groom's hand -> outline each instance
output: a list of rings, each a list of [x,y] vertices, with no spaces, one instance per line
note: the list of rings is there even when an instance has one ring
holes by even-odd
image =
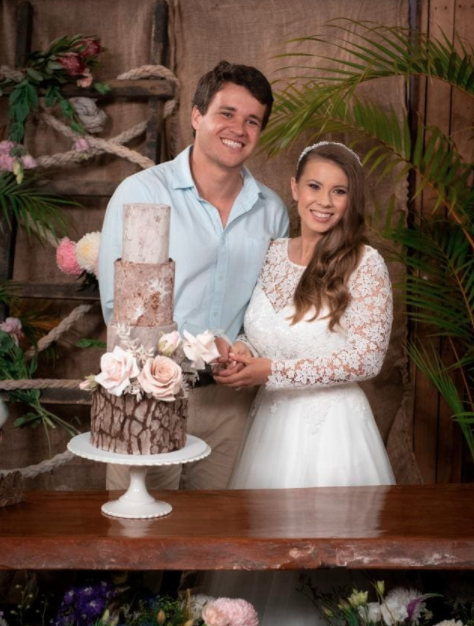
[[[220,372],[214,377],[217,383],[225,385],[233,388],[252,387],[266,383],[271,373],[271,359],[261,358],[256,358],[251,356],[238,354],[230,352],[228,357],[244,367],[239,371],[230,373],[226,370]]]

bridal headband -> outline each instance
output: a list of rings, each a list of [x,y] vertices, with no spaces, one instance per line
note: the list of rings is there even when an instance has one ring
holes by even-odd
[[[343,148],[353,155],[361,166],[362,164],[360,158],[354,151],[342,143],[329,141],[323,141],[316,143],[305,148],[300,155],[296,165],[298,166],[304,156],[308,153],[321,146],[331,145],[335,146],[339,146]]]

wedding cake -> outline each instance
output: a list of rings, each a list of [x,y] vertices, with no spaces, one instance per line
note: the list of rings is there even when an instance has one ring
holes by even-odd
[[[158,355],[158,345],[161,338],[176,335],[176,325],[173,321],[173,304],[175,265],[169,258],[169,241],[170,207],[165,205],[145,204],[124,204],[122,258],[114,262],[114,316],[107,330],[107,353],[101,358],[102,373],[95,378],[98,384],[93,395],[91,415],[91,442],[97,448],[118,453],[133,454],[156,454],[181,449],[186,443],[186,425],[187,401],[181,384],[182,374],[179,364],[164,356]]]

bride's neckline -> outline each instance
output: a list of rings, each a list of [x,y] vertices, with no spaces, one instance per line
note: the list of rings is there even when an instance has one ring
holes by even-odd
[[[288,238],[287,240],[286,247],[286,253],[287,261],[293,266],[300,269],[304,269],[308,266],[299,264],[291,260],[289,252],[289,247],[291,239],[292,238]]]

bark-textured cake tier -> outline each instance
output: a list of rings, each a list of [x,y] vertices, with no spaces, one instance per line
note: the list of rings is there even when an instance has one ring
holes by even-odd
[[[167,261],[169,256],[169,238],[170,216],[171,210],[169,206],[160,204],[125,204],[124,209],[122,245],[122,261],[132,263],[159,264]]]
[[[175,267],[174,262],[170,261],[158,265],[154,264],[142,264],[128,263],[118,259],[115,263],[114,296],[114,316],[112,322],[138,327],[147,326],[161,326],[173,324],[174,285]]]
[[[125,350],[127,349],[127,343],[131,340],[136,342],[136,345],[141,346],[146,350],[152,350],[156,355],[159,340],[163,334],[170,333],[177,330],[177,325],[174,321],[172,324],[166,326],[148,327],[139,327],[122,325],[118,326],[112,323],[107,327],[107,351],[112,352],[115,346],[119,346]]]
[[[187,399],[178,397],[174,402],[163,402],[143,396],[138,402],[135,395],[127,394],[115,397],[99,386],[93,395],[91,415],[91,443],[97,448],[117,453],[141,455],[146,454],[157,454],[169,452],[183,448],[186,442],[186,431]]]

